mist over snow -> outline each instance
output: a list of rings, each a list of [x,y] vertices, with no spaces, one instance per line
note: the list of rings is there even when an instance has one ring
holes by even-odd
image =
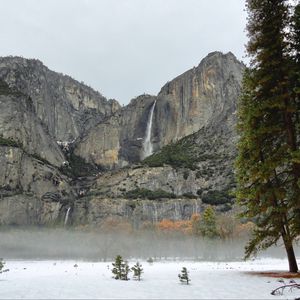
[[[109,261],[114,259],[116,255],[120,254],[126,258],[146,259],[150,257],[161,260],[186,259],[200,261],[241,261],[244,254],[244,247],[246,243],[247,239],[228,239],[228,240],[197,238],[190,236],[161,234],[149,231],[139,232],[135,233],[90,231],[66,230],[67,229],[28,228],[12,228],[2,229],[1,233],[0,254],[6,259],[78,259],[100,261]],[[261,253],[259,257],[270,257],[285,258],[285,253],[283,247],[272,248]],[[296,254],[300,255],[300,249],[298,246]]]

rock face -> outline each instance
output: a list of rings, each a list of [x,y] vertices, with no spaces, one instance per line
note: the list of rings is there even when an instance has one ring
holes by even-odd
[[[6,83],[0,81],[0,89],[2,89],[2,96],[0,93],[0,136],[4,139],[13,140],[18,146],[31,155],[36,155],[46,160],[56,166],[60,166],[65,160],[64,156],[56,142],[49,135],[42,123],[36,115],[34,109],[31,99],[27,96],[14,91],[7,86]]]
[[[0,224],[14,225],[35,224],[46,224],[51,220],[56,221],[61,210],[64,206],[73,201],[75,196],[69,183],[69,179],[60,173],[57,168],[42,161],[26,153],[22,148],[1,146],[0,149],[0,161],[1,165],[0,182]]]
[[[71,185],[70,179],[61,173],[60,169],[67,161],[66,156],[58,145],[57,140],[67,141],[78,138],[84,131],[120,107],[116,101],[108,101],[98,93],[68,77],[48,70],[41,62],[16,57],[0,58],[0,159],[1,163],[0,184],[0,224],[48,224],[64,217],[62,211],[66,210],[66,205],[74,201],[76,194]]]
[[[107,101],[101,94],[67,76],[51,71],[38,61],[14,57],[0,58],[0,224],[14,225],[51,224],[102,225],[108,220],[127,220],[137,228],[146,222],[154,223],[164,219],[182,220],[190,218],[192,214],[201,212],[207,204],[215,205],[220,212],[229,210],[233,202],[230,190],[234,185],[233,170],[236,137],[235,128],[236,118],[235,114],[244,66],[231,53],[225,54],[214,52],[209,55],[196,67],[179,76],[165,85],[157,96],[142,95],[132,100],[129,105],[122,107],[114,100]],[[153,110],[150,141],[155,153],[143,161],[146,131]]]
[[[114,167],[122,167],[134,162],[141,160],[141,150],[147,124],[149,110],[157,98],[149,95],[142,95],[132,100],[130,104],[120,110],[113,115],[90,130],[77,145],[74,152],[85,159],[86,161],[100,165],[110,169]]]
[[[205,127],[210,127],[217,126],[221,123],[236,110],[236,105],[240,90],[243,73],[245,66],[240,62],[236,58],[232,53],[223,54],[219,52],[213,52],[203,59],[197,67],[190,70],[179,76],[164,86],[158,96],[157,109],[154,121],[155,125],[154,132],[154,141],[157,140],[158,148],[169,143],[180,139]]]
[[[114,198],[116,199],[96,197],[89,201],[85,199],[77,200],[74,205],[71,217],[72,224],[87,224],[101,226],[105,225],[106,222],[129,222],[136,230],[147,224],[156,224],[164,219],[177,220],[188,220],[193,214],[200,213],[202,209],[200,199],[181,199],[141,200],[132,200],[121,198]]]
[[[92,129],[79,143],[75,151],[79,155],[83,157],[88,161],[108,167],[123,166],[140,160],[142,156],[142,147],[146,132],[147,123],[152,105],[156,100],[156,104],[153,116],[153,125],[151,139],[154,150],[158,150],[163,146],[182,138],[205,127],[219,126],[231,114],[236,110],[236,103],[240,91],[242,76],[245,66],[238,61],[232,53],[224,54],[215,51],[204,58],[198,66],[184,73],[165,85],[157,96],[144,95],[132,100],[128,106],[120,110],[114,115]],[[105,138],[98,138],[105,135]]]
[[[71,141],[93,126],[105,117],[110,115],[121,107],[116,100],[107,101],[101,94],[69,77],[50,70],[39,61],[26,59],[19,57],[5,57],[0,59],[0,79],[4,80],[9,86],[15,88],[31,98],[36,114],[45,126],[51,137],[61,141]]]
[[[67,76],[51,71],[38,60],[30,60],[18,57],[5,57],[0,59],[0,160],[1,164],[0,181],[0,224],[49,224],[57,222],[63,222],[66,212],[77,196],[70,179],[61,172],[61,168],[67,163],[68,158],[56,141],[71,142],[82,136],[84,132],[106,117],[111,115],[121,107],[116,100],[107,101],[101,94]]]

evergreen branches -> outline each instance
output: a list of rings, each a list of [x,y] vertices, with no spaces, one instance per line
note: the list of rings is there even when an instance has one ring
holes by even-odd
[[[298,269],[292,243],[299,233],[300,191],[299,181],[300,177],[299,128],[299,95],[295,93],[297,82],[295,72],[297,61],[297,49],[291,50],[296,43],[291,43],[290,32],[295,36],[300,33],[294,26],[299,26],[297,16],[300,8],[295,8],[295,15],[292,19],[289,14],[289,6],[286,0],[247,0],[248,22],[247,26],[249,41],[247,47],[248,54],[251,60],[251,65],[244,75],[242,92],[238,105],[238,130],[240,134],[236,164],[238,186],[237,191],[237,199],[244,208],[243,216],[255,220],[257,227],[246,248],[246,258],[260,250],[268,248],[282,238],[286,249],[290,265],[290,271],[297,271]]]

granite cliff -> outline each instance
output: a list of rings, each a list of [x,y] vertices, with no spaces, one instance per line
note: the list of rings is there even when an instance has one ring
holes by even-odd
[[[163,146],[176,141],[205,127],[216,127],[221,126],[225,118],[229,117],[236,110],[236,101],[239,95],[244,65],[236,59],[232,53],[224,54],[215,51],[203,59],[199,65],[170,81],[163,87],[157,96],[143,95],[132,100],[130,104],[90,130],[76,146],[75,152],[89,162],[98,164],[108,168],[124,166],[139,161],[143,156],[143,142],[145,137],[148,118],[151,108],[155,104],[151,136],[154,152]]]
[[[230,210],[233,202],[230,190],[234,185],[232,166],[235,153],[235,114],[244,66],[232,53],[215,52],[210,54],[195,67],[165,84],[157,96],[142,95],[134,99],[126,106],[121,108],[117,101],[105,99],[101,94],[67,76],[51,71],[39,61],[15,57],[0,58],[0,157],[2,169],[0,176],[0,224],[63,224],[68,213],[68,224],[102,224],[108,218],[129,220],[137,227],[144,222],[156,222],[164,218],[177,219],[188,219],[192,213],[199,212],[208,204],[215,205],[220,212]],[[146,141],[152,150],[145,152]]]
[[[26,59],[19,57],[4,57],[0,59],[0,78],[10,86],[30,97],[37,117],[41,120],[51,137],[60,141],[71,141],[77,138],[100,121],[120,108],[119,102],[112,100],[109,101],[99,93],[84,84],[80,83],[68,76],[51,71],[38,60]]]

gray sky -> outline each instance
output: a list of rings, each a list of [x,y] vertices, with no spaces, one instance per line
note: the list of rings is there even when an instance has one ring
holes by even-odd
[[[114,98],[125,104],[132,98],[144,93],[157,94],[165,83],[187,70],[199,64],[200,60],[212,51],[232,52],[241,60],[244,54],[246,14],[244,10],[245,0],[210,0],[0,0],[0,56],[19,55],[28,58],[38,58],[51,69],[64,73],[97,89],[108,98]]]

